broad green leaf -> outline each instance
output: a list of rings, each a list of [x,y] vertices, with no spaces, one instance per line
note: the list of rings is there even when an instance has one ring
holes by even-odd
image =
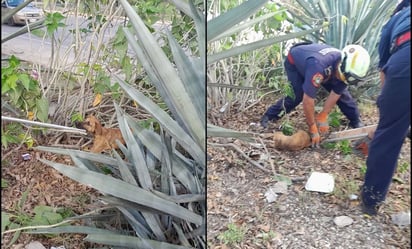
[[[30,79],[28,75],[26,74],[19,74],[18,77],[20,81],[24,87],[27,91],[30,90]]]
[[[36,115],[38,119],[42,122],[47,122],[48,118],[48,114],[49,106],[48,100],[43,97],[37,100],[36,101],[37,113]]]
[[[83,169],[68,166],[43,159],[38,159],[42,162],[53,167],[61,173],[74,180],[93,188],[105,194],[109,194],[113,196],[134,202],[143,206],[152,208],[153,209],[191,222],[200,225],[202,222],[202,217],[172,202],[162,199],[150,192],[115,178]]]
[[[244,2],[235,8],[231,9],[217,17],[212,19],[207,22],[207,42],[209,42],[219,35],[236,25],[247,18],[254,13],[264,5],[268,0],[249,0]]]
[[[48,225],[55,224],[61,222],[64,218],[60,215],[62,214],[57,213],[55,209],[49,206],[40,205],[35,207],[33,211],[34,211],[35,215],[31,221],[30,225],[34,226],[41,225]]]
[[[289,40],[294,38],[298,38],[308,34],[314,33],[313,32],[321,29],[323,27],[316,27],[316,28],[308,30],[301,31],[281,36],[266,39],[254,42],[236,47],[208,56],[207,63],[211,64],[217,61],[237,55],[247,52],[256,50],[263,47],[270,46],[276,43]]]

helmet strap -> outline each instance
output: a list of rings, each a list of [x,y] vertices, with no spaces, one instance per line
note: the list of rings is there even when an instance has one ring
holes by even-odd
[[[336,74],[337,74],[338,79],[344,82],[345,84],[346,82],[346,78],[344,73],[342,69],[345,67],[342,67],[342,63],[340,62],[338,65],[337,69],[338,69]]]

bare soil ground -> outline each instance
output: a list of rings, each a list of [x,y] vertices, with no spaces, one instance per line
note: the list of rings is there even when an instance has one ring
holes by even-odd
[[[263,140],[250,143],[238,139],[208,138],[208,153],[211,159],[208,163],[207,180],[207,224],[208,244],[210,248],[299,248],[374,248],[378,249],[397,248],[410,248],[410,226],[401,227],[392,223],[391,214],[410,211],[410,140],[406,139],[397,165],[407,165],[407,169],[397,171],[385,203],[376,217],[371,217],[361,213],[358,200],[352,200],[348,197],[353,194],[359,195],[359,189],[363,181],[365,165],[365,158],[355,153],[345,155],[341,149],[307,148],[297,152],[279,151],[271,147],[271,140]],[[218,108],[212,110],[207,114],[210,123],[240,131],[259,131],[251,124],[258,123],[263,113],[275,99],[269,97],[245,111],[240,110],[236,104],[226,113],[220,113]],[[333,193],[308,192],[305,188],[307,178],[313,171],[329,173],[335,177],[335,187]],[[265,196],[266,191],[280,180],[277,175],[286,176],[292,180],[285,194],[280,194],[275,202],[268,203]],[[378,117],[375,105],[364,108],[360,106],[362,119],[366,125],[376,124]],[[306,129],[301,104],[289,117],[297,129]],[[338,227],[332,220],[339,216],[349,216],[354,220],[350,226]],[[230,239],[234,240],[235,234],[230,235],[231,224],[241,230],[238,242],[229,243]],[[279,124],[272,124],[266,133],[276,130]],[[249,159],[260,164],[263,170],[248,161]],[[344,119],[341,127],[331,129],[334,131],[345,128]]]

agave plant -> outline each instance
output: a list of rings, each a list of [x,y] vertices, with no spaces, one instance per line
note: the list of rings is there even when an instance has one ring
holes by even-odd
[[[44,147],[37,147],[36,149],[70,156],[76,168],[46,160],[41,161],[74,180],[87,185],[101,192],[103,202],[109,204],[101,208],[106,209],[106,215],[122,213],[117,227],[107,221],[104,227],[94,226],[66,226],[47,229],[39,229],[31,233],[87,233],[85,240],[96,243],[127,248],[206,248],[205,239],[205,110],[204,98],[205,94],[204,80],[204,18],[200,9],[194,5],[192,1],[175,0],[171,1],[178,9],[193,19],[198,34],[199,52],[197,56],[188,56],[171,34],[167,34],[169,45],[173,55],[172,63],[131,5],[125,0],[119,0],[131,24],[131,28],[124,28],[123,32],[146,72],[150,81],[155,86],[169,110],[164,110],[155,102],[117,75],[112,75],[127,94],[150,114],[159,124],[159,130],[141,127],[139,122],[115,105],[120,128],[127,145],[118,144],[123,156],[113,150],[113,156],[95,154],[82,151]],[[102,171],[102,167],[111,169],[112,175],[107,175]],[[99,218],[100,213],[93,218]]]

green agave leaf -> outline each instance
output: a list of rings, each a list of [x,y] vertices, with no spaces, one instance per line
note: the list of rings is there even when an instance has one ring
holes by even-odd
[[[191,247],[175,245],[169,243],[156,241],[152,240],[143,240],[139,238],[124,235],[112,234],[89,234],[85,239],[86,241],[103,244],[107,245],[118,246],[129,248],[148,249],[154,249],[152,248],[161,249],[187,249]]]
[[[220,34],[210,41],[211,42],[215,41],[239,32],[253,26],[254,25],[272,17],[283,12],[285,12],[285,10],[280,10],[278,11],[272,12],[255,18],[251,20],[245,21],[235,26]]]
[[[117,104],[115,104],[115,107],[120,128],[127,145],[127,150],[131,153],[127,153],[129,154],[128,160],[134,165],[136,174],[141,187],[144,189],[149,190],[153,189],[153,185],[148,168],[146,164],[144,155],[140,145],[138,143],[134,137],[132,131],[126,121],[122,112]]]
[[[208,56],[207,63],[210,64],[223,59],[227,58],[247,52],[256,50],[256,49],[272,45],[276,43],[289,40],[295,38],[301,37],[305,35],[313,33],[313,32],[321,29],[323,27],[317,27],[312,29],[311,29],[288,34],[286,35],[266,39],[254,42],[233,48]]]
[[[193,140],[178,124],[175,120],[173,120],[170,116],[151,100],[135,89],[124,82],[119,78],[115,74],[114,76],[118,81],[119,85],[124,89],[127,94],[141,106],[153,115],[153,116],[172,137],[191,155],[194,159],[202,164],[206,163],[205,162],[205,158],[204,151],[200,146],[205,146],[204,144],[200,145]]]
[[[68,225],[70,226],[64,226],[49,228],[40,228],[28,231],[27,232],[27,233],[32,234],[48,234],[67,233],[71,233],[92,234],[114,234],[114,232],[105,229],[101,229],[93,227],[84,226],[78,225],[74,226]]]
[[[205,16],[196,9],[194,5],[193,1],[189,1],[190,9],[193,14],[192,20],[193,18],[196,27],[198,47],[200,56],[200,65],[199,69],[201,69],[203,74],[201,77],[203,80],[205,77],[205,70],[206,40],[205,42],[206,36],[205,30],[206,26],[206,21]],[[207,6],[204,6],[204,10],[205,8]]]
[[[115,178],[83,169],[68,166],[63,164],[57,163],[43,159],[38,159],[42,162],[51,166],[63,174],[74,180],[86,185],[94,188],[103,193],[108,194],[134,202],[143,206],[149,207],[151,208],[191,222],[200,225],[202,222],[202,217],[172,202],[163,199],[150,192]]]
[[[136,219],[135,215],[137,215],[136,212],[136,210],[131,208],[126,208],[119,206],[116,207],[122,212],[122,213],[128,221],[129,223],[133,228],[136,234],[139,238],[145,239],[149,239],[152,233],[140,222]]]
[[[172,171],[174,176],[192,193],[199,193],[200,189],[200,183],[198,183],[191,172],[193,171],[193,164],[186,163],[182,161],[177,157],[172,157],[173,163]],[[160,136],[156,133],[147,129],[145,130],[138,125],[130,116],[126,116],[129,124],[132,129],[137,131],[138,138],[145,147],[160,161],[162,157],[161,146],[161,140]]]
[[[241,132],[234,130],[221,127],[210,124],[207,124],[207,135],[211,137],[229,137],[238,138],[249,142],[253,142],[254,138],[257,134],[246,132]]]
[[[136,180],[126,164],[117,152],[116,150],[112,150],[113,154],[114,152],[115,157],[118,161],[119,170],[122,178],[124,181],[135,186],[138,186],[138,184]]]
[[[378,20],[386,20],[385,23],[388,19],[387,18],[383,18],[381,17],[388,13],[388,8],[389,10],[392,6],[396,5],[395,1],[383,1],[380,5],[376,4],[373,8],[371,8],[367,16],[363,19],[360,20],[362,20],[356,28],[353,39],[354,41],[358,41],[359,40],[363,37],[367,37],[370,32],[371,28],[371,24],[376,22]]]
[[[205,98],[201,98],[200,96],[205,96],[204,72],[204,66],[202,70],[203,71],[199,71],[196,64],[185,54],[185,52],[179,45],[170,32],[167,32],[167,35],[173,56],[175,62],[179,72],[179,75],[184,83],[185,88],[188,94],[191,99],[194,106],[195,106],[198,113],[205,113]],[[203,124],[205,121],[205,116],[199,116]]]
[[[201,122],[204,112],[198,113],[185,89],[184,85],[173,66],[143,22],[134,10],[126,0],[119,0],[126,12],[135,31],[135,35],[137,36],[137,43],[146,56],[138,59],[145,60],[151,67],[149,70],[155,71],[157,77],[151,81],[154,83],[158,82],[157,87],[161,86],[166,94],[162,96],[164,100],[168,97],[173,104],[174,109],[181,120],[199,146],[205,146],[204,123]],[[129,40],[129,44],[133,44],[135,40]],[[146,70],[147,68],[147,64],[143,64]]]
[[[214,18],[207,22],[207,42],[211,41],[216,37],[228,30],[235,25],[239,24],[243,20],[247,18],[261,8],[268,0],[249,0],[244,2],[235,8],[231,9],[215,18]]]
[[[38,150],[43,151],[59,154],[66,155],[73,157],[71,158],[76,157],[84,159],[95,162],[101,163],[108,167],[113,171],[115,172],[118,170],[117,167],[118,163],[116,159],[113,158],[103,154],[100,154],[88,152],[77,150],[67,149],[54,147],[38,146],[37,147],[33,147],[34,150]],[[92,166],[94,167],[87,167],[91,170],[95,170],[97,172],[101,172],[101,170],[96,170],[96,166]],[[88,166],[83,160],[82,163],[84,166]]]

